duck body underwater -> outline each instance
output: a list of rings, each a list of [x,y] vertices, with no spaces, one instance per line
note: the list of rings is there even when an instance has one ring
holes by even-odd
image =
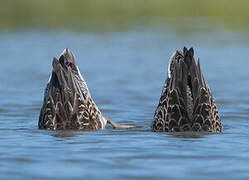
[[[65,49],[59,59],[53,58],[52,67],[52,73],[45,90],[44,97],[43,105],[41,109],[39,119],[38,126],[40,129],[61,130],[81,130],[88,131],[104,129],[107,123],[111,124],[115,128],[128,128],[132,126],[126,125],[121,125],[112,121],[108,118],[104,117],[99,109],[93,100],[91,96],[88,88],[86,82],[81,74],[77,65],[75,57],[69,49]]]
[[[193,48],[188,49],[184,47],[183,52],[176,51],[171,57],[169,61],[168,70],[168,76],[164,85],[160,99],[154,115],[154,120],[152,124],[152,130],[159,132],[172,132],[195,131],[200,131],[218,133],[222,131],[222,127],[220,117],[209,88],[205,80],[200,67],[200,62],[199,58],[196,65],[194,58],[194,52]]]

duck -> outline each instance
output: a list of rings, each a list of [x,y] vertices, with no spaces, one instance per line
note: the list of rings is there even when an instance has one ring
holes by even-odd
[[[213,99],[210,89],[207,84],[201,69],[200,65],[200,61],[199,57],[196,64],[194,57],[194,50],[192,47],[188,50],[185,46],[182,51],[175,51],[169,60],[168,69],[168,76],[164,84],[159,102],[154,114],[154,119],[152,125],[152,130],[155,132],[184,132],[188,131],[195,132],[201,132],[220,133],[222,130],[221,118],[220,118],[217,107]]]
[[[114,128],[126,128],[133,127],[130,125],[122,125],[113,121],[108,118],[103,116],[101,112],[92,98],[86,82],[82,75],[76,62],[76,59],[73,53],[67,48],[62,52],[62,53],[59,59],[53,58],[52,63],[52,72],[45,89],[44,96],[43,104],[40,112],[38,124],[38,129],[61,130],[75,130],[92,131],[104,129],[108,122]]]

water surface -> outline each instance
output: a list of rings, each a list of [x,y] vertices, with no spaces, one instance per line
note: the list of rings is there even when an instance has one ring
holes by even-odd
[[[0,179],[7,179],[127,179],[178,179],[182,178],[191,179],[249,179],[249,145],[248,141],[249,135],[249,68],[249,34],[245,32],[232,32],[228,30],[222,30],[211,32],[200,32],[181,34],[167,27],[164,31],[143,27],[132,27],[128,30],[123,32],[107,32],[103,33],[63,31],[27,30],[0,34],[0,167]],[[202,134],[178,134],[156,133],[150,131],[150,127],[166,76],[168,60],[172,53],[184,46],[193,46],[195,50],[195,57],[200,57],[203,71],[206,79],[211,89],[219,110],[223,125],[223,133],[214,135]],[[87,82],[92,96],[104,115],[119,123],[135,124],[136,128],[115,130],[108,126],[105,130],[93,132],[69,131],[56,131],[38,130],[37,125],[39,113],[43,98],[43,92],[51,70],[52,56],[58,57],[65,47],[70,48],[76,56],[81,71]]]

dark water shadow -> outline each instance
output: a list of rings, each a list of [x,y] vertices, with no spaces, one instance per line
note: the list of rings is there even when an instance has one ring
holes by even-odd
[[[217,135],[217,133],[201,132],[196,132],[189,131],[185,132],[181,132],[167,133],[169,135],[173,137],[180,138],[199,139],[208,138],[208,136],[215,135]]]
[[[65,139],[70,139],[75,137],[84,136],[90,133],[89,131],[85,131],[69,130],[39,130],[42,131],[48,135],[62,140],[64,139],[67,140]]]

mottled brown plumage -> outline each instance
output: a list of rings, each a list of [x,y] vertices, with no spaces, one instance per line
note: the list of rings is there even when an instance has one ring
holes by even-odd
[[[46,88],[44,98],[44,102],[40,114],[38,126],[42,129],[63,130],[76,129],[89,131],[90,130],[94,130],[103,129],[105,126],[107,121],[102,115],[100,111],[92,99],[90,94],[86,83],[81,74],[79,70],[74,56],[70,50],[65,49],[62,54],[58,61],[55,57],[53,60],[53,67],[52,74]]]
[[[125,125],[121,125],[110,120],[110,119],[103,117],[100,111],[97,106],[92,99],[86,83],[80,72],[76,63],[75,57],[69,49],[65,49],[62,54],[58,61],[55,57],[53,60],[53,67],[52,74],[45,90],[43,106],[40,112],[40,115],[38,125],[40,129],[63,130],[68,130],[72,129],[77,130],[83,130],[87,131],[103,129],[107,123],[111,124],[115,128],[128,128],[134,126]]]
[[[197,131],[214,132],[216,133],[221,132],[222,129],[220,117],[218,113],[217,109],[212,97],[210,90],[206,83],[200,67],[200,59],[196,65],[194,58],[194,52],[192,47],[188,50],[184,46],[183,52],[176,51],[170,59],[168,70],[168,77],[163,88],[162,94],[160,98],[159,103],[155,112],[154,119],[152,126],[153,131],[170,132]]]

